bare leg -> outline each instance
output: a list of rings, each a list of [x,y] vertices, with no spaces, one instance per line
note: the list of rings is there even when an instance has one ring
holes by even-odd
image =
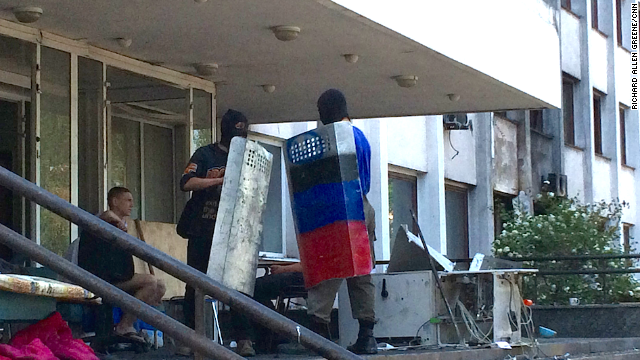
[[[157,279],[157,282],[156,291],[154,295],[154,300],[152,304],[150,305],[157,306],[158,306],[162,304],[162,298],[163,298],[166,291],[166,287],[164,281],[161,279]]]
[[[165,287],[163,282],[152,275],[146,274],[134,274],[133,278],[125,282],[117,284],[116,286],[123,290],[134,294],[135,297],[146,303],[154,306],[158,304],[164,294]],[[135,315],[125,312],[122,317],[120,322],[116,326],[114,331],[118,334],[123,334],[135,332],[133,325],[136,319]]]

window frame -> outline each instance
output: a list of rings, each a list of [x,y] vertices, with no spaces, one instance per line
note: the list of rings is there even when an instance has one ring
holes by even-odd
[[[602,127],[602,102],[604,95],[594,89],[593,92],[593,129],[594,141],[593,146],[595,154],[599,155],[604,156],[603,146]]]
[[[599,3],[598,5],[598,0],[591,0],[591,16],[592,28],[598,31],[600,31],[599,26],[599,16],[598,9]]]
[[[619,104],[619,126],[620,137],[621,165],[626,166],[628,165],[627,161],[626,134],[626,111],[629,109],[621,104]]]
[[[562,0],[561,3],[561,8],[565,9],[566,10],[571,11],[572,9],[571,4],[571,0]]]
[[[530,119],[530,129],[544,134],[544,113],[542,109],[535,109],[529,111]]]
[[[112,119],[115,118],[134,122],[138,124],[140,131],[139,135],[140,139],[139,143],[140,159],[140,207],[138,215],[138,219],[146,221],[146,205],[144,200],[146,193],[144,184],[145,178],[145,163],[144,148],[145,144],[144,133],[144,126],[149,125],[171,130],[172,134],[172,152],[174,156],[173,163],[175,163],[176,141],[176,126],[148,120],[142,117],[118,112],[114,113],[110,103],[107,106],[106,116],[107,132],[107,148],[108,150],[106,154],[108,166],[105,170],[105,176],[109,185],[111,181],[111,160],[113,147],[112,142],[113,138],[112,131]],[[175,225],[178,222],[180,214],[175,208],[175,203],[177,202],[176,187],[176,169],[172,166],[172,189],[174,205],[172,210]],[[107,192],[111,187],[110,185],[105,188]]]
[[[631,245],[630,241],[631,239],[630,233],[631,233],[632,224],[624,223],[622,223],[622,232],[623,248],[625,253],[630,253]]]
[[[562,83],[562,113],[563,117],[564,139],[565,145],[576,146],[575,131],[575,88],[577,81],[576,79],[566,74],[563,74]],[[570,103],[570,109],[567,110],[566,103]],[[566,98],[569,93],[570,95],[570,99]]]
[[[622,24],[622,1],[624,0],[615,0],[616,12],[616,19],[617,39],[617,43],[619,47],[623,47]]]
[[[465,219],[464,223],[465,225],[464,229],[467,258],[471,257],[470,256],[470,243],[469,245],[470,236],[469,217],[470,219],[469,208],[469,199],[470,191],[469,187],[463,185],[458,183],[454,183],[450,181],[445,181],[445,199],[447,191],[461,193],[465,194],[465,206],[466,212],[463,214]],[[452,259],[451,256],[447,250],[447,257],[448,256],[452,261],[461,259]],[[448,251],[449,242],[448,235],[447,233],[447,249]],[[446,200],[445,202],[445,215],[446,213]]]
[[[410,174],[395,167],[389,166],[388,175],[388,181],[395,179],[404,181],[411,182],[412,186],[412,210],[418,219],[418,202],[417,195],[418,197],[417,186],[417,174]],[[413,221],[409,229],[413,234],[418,234],[418,226]],[[391,245],[393,235],[391,232],[392,228],[390,225],[388,234],[389,238],[389,245]],[[389,205],[389,213],[392,209],[390,203]],[[391,252],[394,250],[390,247],[389,251]],[[388,186],[387,191],[388,193]]]
[[[265,258],[273,260],[283,260],[288,259],[287,254],[287,232],[286,201],[289,201],[288,196],[289,191],[285,163],[284,152],[283,152],[285,140],[265,134],[250,130],[249,129],[247,139],[263,143],[272,146],[280,148],[281,168],[281,182],[280,186],[281,194],[281,211],[280,215],[281,219],[280,224],[282,230],[281,235],[282,253],[264,251],[260,251],[258,255],[262,258]]]

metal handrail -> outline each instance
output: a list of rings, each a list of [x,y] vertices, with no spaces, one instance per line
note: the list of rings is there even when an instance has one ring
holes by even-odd
[[[108,241],[137,257],[213,297],[245,314],[252,320],[274,331],[297,341],[328,359],[345,360],[362,360],[362,358],[255,301],[237,291],[228,288],[195,269],[141,241],[45,190],[0,166],[0,184],[79,226],[84,230]],[[153,325],[159,324],[158,328],[173,336],[178,332],[166,327],[164,323],[160,324],[146,312],[142,311],[143,306],[138,303],[130,303],[128,298],[117,298],[114,302]],[[189,336],[182,334],[177,338],[210,356],[226,359],[225,355],[215,345],[204,346],[199,336],[193,336],[193,331],[188,331]],[[25,246],[21,250],[30,256],[40,255],[40,263],[50,266],[55,263],[60,274],[76,280],[78,274],[73,275],[59,258],[37,254],[33,248]],[[7,234],[1,234],[0,241],[12,247],[17,247],[17,240]],[[98,294],[116,297],[114,294],[108,295],[113,289],[87,287]],[[24,243],[24,238],[19,240]]]
[[[500,257],[500,259],[512,261],[523,262],[542,262],[559,261],[582,260],[590,260],[613,259],[629,259],[640,258],[640,254],[630,254],[604,254],[582,255],[572,255],[550,256],[524,257],[520,258],[512,257]]]
[[[243,358],[233,352],[216,343],[166,315],[129,294],[103,280],[63,258],[8,228],[0,223],[0,241],[15,250],[28,255],[32,259],[39,263],[47,266],[58,273],[63,275],[75,283],[99,295],[109,303],[116,304],[126,311],[136,314],[139,318],[178,340],[188,344],[198,351],[217,359],[236,360]]]

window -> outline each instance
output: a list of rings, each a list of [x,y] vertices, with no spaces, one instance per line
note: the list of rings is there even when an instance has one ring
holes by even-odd
[[[571,9],[571,0],[561,0],[561,4],[562,8],[563,8],[570,11]]]
[[[130,190],[134,199],[134,206],[132,210],[131,218],[168,223],[175,223],[174,202],[173,129],[169,127],[159,126],[119,117],[114,115],[112,119],[109,137],[108,174],[109,188],[116,186],[124,186]]]
[[[543,124],[543,111],[541,110],[531,110],[530,113],[530,127],[531,129],[542,133],[544,129]]]
[[[632,250],[631,245],[631,229],[632,225],[631,224],[623,223],[622,226],[622,231],[623,249],[625,253],[631,253]],[[634,262],[637,262],[637,259],[628,259],[626,262],[626,266],[630,268],[634,266]]]
[[[42,85],[40,99],[40,173],[41,187],[67,201],[71,201],[71,121],[70,54],[46,47],[42,47],[41,58],[41,81]],[[70,222],[49,211],[42,208],[40,222],[40,244],[46,248],[60,255],[64,254],[70,242],[71,232]]]
[[[601,97],[598,93],[594,92],[593,97],[593,115],[594,125],[593,129],[594,133],[594,145],[595,153],[601,155],[603,154],[602,134],[601,111]]]
[[[591,0],[591,14],[592,28],[598,30],[599,30],[598,17],[598,1],[596,0]]]
[[[417,230],[411,215],[412,210],[417,217],[417,181],[416,177],[408,175],[390,172],[388,182],[389,212],[389,230],[390,248],[393,252],[394,241],[400,226],[404,224],[408,225],[408,229],[417,235]]]
[[[564,132],[564,136],[565,144],[571,145],[575,145],[574,108],[574,86],[575,82],[571,79],[565,76],[563,79],[562,90],[562,108],[563,114]]]
[[[625,118],[626,110],[624,107],[620,106],[619,109],[620,134],[620,139],[621,161],[621,165],[627,165],[627,161],[626,138],[626,116]]]
[[[622,16],[622,0],[616,0],[616,9],[617,31],[617,41],[619,46],[623,46],[623,37]]]
[[[266,143],[266,140],[259,139],[255,139],[268,151],[273,155],[272,166],[266,207],[263,213],[263,230],[261,234],[261,241],[260,252],[266,255],[274,257],[284,257],[286,252],[284,246],[283,229],[283,216],[282,173],[283,169],[281,151],[281,145],[272,142]]]
[[[447,257],[451,259],[465,259],[469,258],[468,223],[468,192],[465,188],[450,186],[445,186],[445,199],[447,242]]]
[[[632,225],[625,223],[623,223],[622,228],[623,241],[623,245],[625,253],[629,253],[631,250],[631,241],[630,243],[631,238],[630,233],[631,227]]]
[[[508,212],[513,210],[513,195],[506,195],[502,193],[494,192],[493,198],[494,200],[494,229],[495,237],[499,236],[504,228],[504,224],[503,213]]]

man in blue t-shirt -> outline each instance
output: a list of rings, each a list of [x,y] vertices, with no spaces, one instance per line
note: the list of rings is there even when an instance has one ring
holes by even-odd
[[[370,274],[346,279],[353,317],[358,320],[360,328],[356,343],[347,348],[357,354],[377,354],[377,344],[373,334],[375,319],[374,301],[375,297],[375,287]],[[342,279],[331,279],[322,282],[308,290],[308,297],[307,301],[308,313],[311,317],[311,329],[326,337],[328,333],[328,325],[330,321],[330,316],[336,294],[342,282]],[[372,260],[374,257],[373,242],[375,239],[375,213],[366,196],[370,189],[370,171],[371,149],[368,141],[360,129],[353,126],[359,174],[362,191],[366,226],[370,243]],[[350,121],[345,97],[339,90],[331,89],[324,92],[320,97],[317,104],[321,122],[325,125],[341,121]]]

